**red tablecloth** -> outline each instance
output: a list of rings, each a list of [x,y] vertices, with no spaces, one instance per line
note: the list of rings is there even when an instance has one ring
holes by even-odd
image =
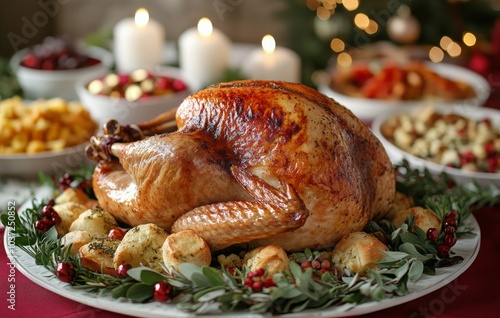
[[[500,206],[484,208],[476,212],[475,216],[479,224],[482,233],[480,250],[476,260],[468,270],[448,285],[432,293],[411,302],[364,316],[365,317],[410,317],[414,318],[421,317],[498,317],[500,313],[500,289],[497,285],[500,281],[500,274],[498,262],[500,258]],[[17,270],[11,268],[3,244],[0,244],[0,311],[0,317],[31,317],[35,318],[56,317],[78,318],[83,317],[101,318],[108,317],[127,317],[121,315],[87,306],[67,299],[41,287],[33,283]],[[500,75],[497,80],[490,80],[494,90],[487,106],[500,109]],[[15,284],[15,310],[9,309],[10,289],[11,284]],[[16,282],[8,281],[14,277]],[[3,228],[0,232],[3,236]]]

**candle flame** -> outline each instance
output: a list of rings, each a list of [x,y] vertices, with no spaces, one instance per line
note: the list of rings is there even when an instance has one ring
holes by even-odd
[[[135,24],[139,27],[144,27],[148,24],[149,20],[149,15],[148,11],[144,8],[140,8],[136,11],[135,16]]]
[[[276,43],[274,37],[268,34],[269,35],[265,35],[262,39],[262,45],[264,52],[268,53],[269,54],[273,53],[275,51]]]
[[[213,27],[211,22],[208,18],[204,17],[205,18],[200,19],[197,26],[199,34],[203,37],[208,37],[212,34],[213,30]]]

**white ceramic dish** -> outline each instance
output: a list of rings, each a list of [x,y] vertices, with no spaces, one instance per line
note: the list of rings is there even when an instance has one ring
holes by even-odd
[[[75,90],[75,84],[80,78],[89,76],[96,77],[107,73],[113,64],[113,56],[109,51],[96,47],[86,47],[83,52],[101,61],[101,63],[92,66],[71,70],[56,70],[50,71],[33,69],[21,66],[20,63],[23,58],[29,51],[29,49],[24,49],[18,52],[11,58],[10,63],[11,68],[15,73],[20,85],[23,90],[25,98],[30,99],[47,98],[60,97],[67,100],[77,100],[78,97]]]
[[[183,80],[188,86],[186,90],[168,95],[151,97],[132,102],[122,99],[111,98],[107,96],[91,94],[86,87],[87,83],[99,77],[85,77],[78,81],[76,85],[76,90],[80,100],[89,111],[92,117],[101,125],[111,119],[115,119],[121,124],[134,124],[149,120],[162,113],[178,106],[191,92],[188,84],[180,69],[171,67],[156,67],[150,71],[155,74],[168,76],[174,78]]]
[[[438,175],[442,172],[445,172],[457,182],[468,182],[475,181],[484,186],[492,184],[500,187],[500,173],[472,172],[449,167],[420,158],[404,151],[393,144],[383,136],[380,129],[382,125],[388,118],[415,110],[417,107],[406,109],[399,109],[393,112],[384,112],[375,117],[372,124],[372,131],[379,139],[383,145],[393,163],[398,163],[406,158],[412,167],[422,169],[426,168],[433,174]],[[466,107],[462,105],[456,105],[449,107],[438,107],[438,111],[442,113],[446,111],[460,114],[466,117],[479,120],[485,118],[491,118],[493,125],[500,125],[500,110],[483,107],[477,108]]]
[[[332,90],[329,86],[329,82],[330,78],[325,76],[325,79],[318,83],[318,90],[327,96],[332,98],[352,111],[357,117],[366,122],[371,122],[379,113],[387,111],[397,111],[400,109],[407,109],[424,104],[428,104],[434,102],[429,100],[413,101],[392,101],[362,98],[348,96]],[[483,77],[476,73],[465,68],[451,64],[441,63],[437,64],[428,62],[426,64],[430,69],[444,77],[454,80],[460,80],[468,83],[473,87],[476,92],[476,97],[474,98],[457,101],[436,101],[433,103],[439,103],[439,105],[453,105],[480,106],[486,101],[490,94],[490,87],[487,81]]]
[[[92,307],[126,315],[141,317],[159,317],[164,318],[177,317],[216,317],[212,315],[194,315],[179,310],[173,304],[153,302],[147,303],[134,303],[123,298],[115,299],[109,296],[98,296],[94,293],[87,292],[83,290],[71,288],[69,284],[62,282],[44,267],[36,265],[33,258],[17,247],[13,246],[11,240],[11,229],[7,226],[4,236],[4,245],[8,255],[9,259],[16,264],[16,268],[29,279],[33,282],[55,293],[67,298]],[[459,239],[453,249],[454,253],[463,257],[464,262],[449,267],[437,268],[434,276],[425,275],[417,282],[408,284],[409,293],[405,296],[389,298],[378,302],[370,302],[354,306],[350,304],[335,306],[321,310],[310,310],[294,314],[272,316],[273,317],[309,317],[313,318],[328,317],[346,317],[362,315],[404,304],[428,294],[445,286],[461,275],[471,266],[478,254],[480,248],[481,236],[479,225],[472,214],[465,222],[465,226],[471,227],[473,235],[468,235]],[[263,315],[247,312],[235,312],[227,314],[218,314],[217,317],[233,318],[250,317],[272,317],[268,315]],[[50,187],[39,187],[33,196],[39,200],[50,197],[51,191]],[[30,200],[20,207],[20,213],[24,213],[26,209],[33,206]]]
[[[28,179],[36,179],[39,173],[42,172],[48,175],[55,175],[80,168],[82,164],[86,164],[90,163],[90,160],[86,158],[84,151],[86,143],[77,146],[64,149],[60,151],[50,151],[33,154],[24,154],[0,155],[0,176],[5,177],[11,176],[14,177]]]
[[[349,304],[327,308],[323,310],[310,310],[295,314],[272,316],[276,317],[309,317],[313,318],[326,317],[343,317],[363,315],[406,303],[428,294],[445,286],[458,277],[469,268],[475,259],[479,251],[481,235],[479,225],[472,215],[466,222],[468,226],[472,227],[474,235],[470,235],[459,239],[453,250],[458,255],[464,257],[464,262],[450,267],[438,268],[435,276],[423,276],[417,283],[410,283],[408,286],[410,293],[404,296],[385,299],[379,302],[370,302],[355,306]],[[122,298],[114,299],[108,295],[99,297],[95,294],[72,288],[66,283],[59,280],[51,273],[43,267],[35,264],[34,259],[20,249],[15,246],[14,253],[9,253],[8,256],[20,272],[33,282],[59,295],[86,305],[113,312],[140,317],[214,317],[214,315],[200,315],[196,316],[179,310],[174,305],[155,302],[145,303],[133,303]],[[236,318],[247,317],[270,317],[270,315],[263,315],[247,312],[235,312],[233,313],[216,315],[219,317]],[[6,251],[12,251],[13,246],[9,244],[10,228],[7,228],[4,237],[4,243]],[[46,197],[50,192],[42,188],[38,194],[43,193]],[[22,212],[28,205],[21,208]]]

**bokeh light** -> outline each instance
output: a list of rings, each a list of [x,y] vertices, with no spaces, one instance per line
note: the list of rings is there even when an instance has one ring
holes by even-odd
[[[354,19],[354,21],[355,25],[359,28],[363,30],[367,28],[369,26],[370,20],[367,15],[362,13],[357,13]]]
[[[370,19],[367,28],[365,30],[366,33],[370,34],[374,34],[378,32],[379,27],[377,23],[373,20]]]
[[[437,63],[441,62],[444,58],[444,53],[442,49],[436,46],[435,46],[431,48],[429,52],[429,57],[432,62]]]
[[[347,67],[351,65],[352,63],[352,56],[345,52],[341,52],[337,57],[337,64],[343,67]]]
[[[343,51],[345,48],[345,44],[342,40],[338,38],[335,38],[331,40],[330,46],[333,51],[338,53]]]
[[[359,0],[342,0],[342,3],[347,10],[350,11],[356,10],[359,6]]]
[[[464,44],[470,47],[474,46],[476,43],[476,36],[470,32],[465,32],[463,36],[463,40]]]

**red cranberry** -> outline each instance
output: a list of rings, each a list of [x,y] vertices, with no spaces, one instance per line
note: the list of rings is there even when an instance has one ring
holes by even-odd
[[[48,205],[45,205],[42,209],[42,216],[44,216],[46,218],[50,218],[50,217],[53,211],[54,212],[55,212],[52,206]]]
[[[489,159],[488,157],[487,164],[488,172],[493,173],[495,173],[497,168],[497,163],[495,158],[494,157],[490,157]]]
[[[272,277],[267,277],[264,281],[264,287],[268,288],[276,286],[276,285]]]
[[[446,218],[451,218],[455,220],[458,220],[459,219],[459,215],[457,211],[451,210],[453,211],[451,211],[446,214]]]
[[[260,268],[255,271],[255,276],[260,277],[261,277],[265,274],[265,270],[262,268]]]
[[[456,232],[456,228],[454,227],[449,226],[444,228],[444,233],[447,234],[452,234]]]
[[[163,281],[155,283],[154,288],[154,292],[153,296],[155,300],[159,302],[164,302],[171,298],[170,297],[172,291],[172,287],[171,286],[168,282]]]
[[[426,236],[427,234],[427,239],[431,240],[432,241],[436,241],[438,237],[438,232],[436,228],[429,228],[427,231]]]
[[[327,271],[330,270],[331,266],[331,264],[329,260],[323,260],[321,263],[321,268],[327,270]]]
[[[172,86],[174,90],[174,91],[178,92],[183,91],[187,88],[186,84],[181,80],[177,80],[177,79],[172,82]]]
[[[301,266],[302,270],[306,270],[306,269],[311,267],[311,262],[306,260],[307,261],[303,261],[301,264]]]
[[[41,220],[37,220],[35,223],[35,229],[42,233],[42,234],[46,232],[54,225],[50,219],[46,218],[45,218]]]
[[[29,68],[39,68],[40,62],[35,55],[35,54],[32,53],[25,56],[22,61],[21,64],[22,65]]]
[[[252,290],[255,292],[263,291],[262,290],[264,286],[264,283],[261,281],[254,281],[251,286]]]
[[[108,234],[108,238],[117,240],[121,241],[123,238],[125,234],[125,232],[119,228],[115,228],[111,230],[110,231]]]
[[[71,263],[67,262],[61,262],[57,264],[56,269],[56,275],[59,279],[60,280],[64,282],[69,282],[73,280],[76,274],[75,268],[74,267]]]
[[[437,254],[439,258],[444,259],[444,258],[448,258],[450,253],[450,247],[448,245],[442,244],[443,245],[439,245],[438,248]]]
[[[488,143],[484,145],[484,149],[487,154],[487,156],[491,156],[494,155],[495,150],[494,149],[494,145],[492,143]]]
[[[117,277],[122,278],[124,278],[128,276],[128,270],[132,268],[131,264],[123,263],[117,267],[116,272]]]
[[[444,244],[445,244],[450,247],[454,246],[456,243],[457,242],[457,238],[455,234],[453,233],[449,233],[451,234],[446,234],[444,237]]]
[[[314,269],[320,269],[321,267],[321,263],[317,260],[313,260],[311,263],[311,267]]]
[[[54,210],[50,213],[50,217],[48,218],[53,224],[58,225],[62,222],[62,221],[58,213]]]
[[[457,221],[455,219],[451,218],[446,218],[444,224],[443,222],[443,226],[444,228],[449,227],[456,227],[457,225]]]

